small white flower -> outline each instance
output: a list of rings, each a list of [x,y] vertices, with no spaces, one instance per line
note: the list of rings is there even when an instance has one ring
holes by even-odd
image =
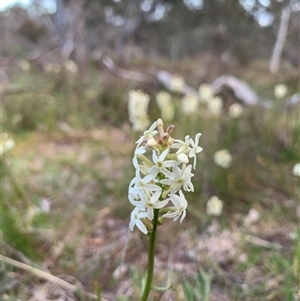
[[[195,170],[196,167],[196,154],[202,151],[203,149],[203,148],[198,146],[199,142],[199,139],[201,135],[201,133],[197,133],[195,138],[195,142],[190,138],[191,149],[189,153],[189,157],[192,158],[194,158],[194,162],[193,166]]]
[[[151,174],[149,174],[143,178],[141,178],[138,169],[136,172],[136,177],[132,179],[130,183],[130,187],[134,186],[134,188],[137,188],[150,191],[161,191],[161,187],[157,186],[159,185],[152,184],[152,182],[155,177],[155,175]]]
[[[139,138],[137,142],[136,143],[138,148],[140,146],[142,142],[152,139],[154,139],[153,135],[154,136],[159,132],[156,130],[155,129],[157,125],[157,122],[154,122],[150,127],[148,130],[144,131],[143,135]]]
[[[168,168],[176,166],[180,164],[178,161],[172,160],[168,160],[164,161],[166,157],[169,152],[169,148],[167,148],[163,153],[162,152],[158,158],[154,149],[153,151],[153,161],[155,165],[154,165],[148,170],[149,174],[154,174],[155,176],[156,177],[159,172],[163,173],[166,177],[172,177],[172,173],[171,171],[166,168]]]
[[[141,220],[142,218],[146,218],[147,216],[147,212],[146,212],[141,209],[136,207],[132,212],[131,214],[131,218],[129,226],[130,230],[133,231],[135,224],[139,229],[139,230],[145,234],[149,233],[148,232],[146,227],[142,221]]]
[[[187,154],[190,150],[190,146],[189,148],[190,142],[190,136],[188,135],[186,136],[185,137],[185,141],[180,140],[176,139],[175,138],[173,145],[172,143],[171,148],[178,149],[176,153],[177,154],[183,153]]]
[[[294,165],[293,170],[293,175],[298,176],[300,177],[300,163],[298,163]]]
[[[213,97],[213,92],[210,84],[201,84],[199,87],[199,98],[200,102],[206,103],[210,101]]]
[[[181,171],[177,166],[173,166],[173,177],[169,179],[164,179],[160,180],[160,183],[171,186],[171,191],[172,193],[176,193],[182,186],[185,191],[194,191],[194,187],[191,181],[191,179],[194,175],[195,174],[191,173],[192,165],[185,166],[187,165],[183,164],[182,169]]]
[[[232,160],[232,156],[230,154],[228,150],[224,149],[225,150],[220,150],[215,153],[214,158],[215,163],[220,166],[224,168],[228,168],[230,165]]]
[[[129,200],[132,204],[138,208],[147,210],[147,218],[152,221],[154,214],[154,209],[159,209],[165,206],[169,201],[167,200],[159,201],[159,198],[162,192],[158,191],[154,192],[152,195],[148,193],[148,197],[146,194],[143,190],[140,190],[139,194],[134,199],[130,194],[129,196]],[[139,200],[136,200],[138,196]]]
[[[286,96],[288,92],[288,89],[286,85],[282,84],[279,84],[274,87],[274,94],[277,99],[280,99]]]
[[[6,152],[10,151],[11,149],[15,147],[15,143],[13,139],[9,138],[9,137],[7,133],[3,133],[1,134],[0,145],[0,156],[1,156]]]
[[[136,169],[139,169],[139,163],[138,165],[137,155],[142,154],[144,154],[146,152],[146,148],[143,146],[136,148],[135,153],[134,151],[133,164]]]
[[[223,104],[222,98],[221,98],[217,96],[211,99],[207,102],[208,109],[215,115],[219,115],[222,112]]]
[[[38,208],[40,209],[40,212],[47,213],[51,212],[50,211],[51,204],[50,204],[49,200],[45,199],[47,198],[42,198],[42,199]]]
[[[187,202],[181,189],[179,192],[179,196],[175,194],[170,194],[168,199],[167,200],[172,202],[175,207],[175,211],[169,211],[161,217],[166,218],[173,218],[174,222],[175,221],[181,216],[180,222],[182,222],[186,215]]]
[[[220,216],[222,213],[223,206],[223,202],[216,196],[212,196],[207,203],[206,210],[207,214],[216,216]]]
[[[251,208],[248,213],[244,220],[244,225],[246,226],[250,226],[250,225],[255,223],[258,222],[259,219],[261,214],[260,213],[259,211],[254,208]]]
[[[228,112],[230,117],[235,118],[237,118],[241,116],[243,111],[243,107],[242,105],[238,103],[236,103],[232,104],[229,108],[229,111]]]

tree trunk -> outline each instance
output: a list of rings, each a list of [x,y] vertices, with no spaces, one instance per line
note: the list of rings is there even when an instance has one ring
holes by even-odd
[[[277,39],[275,44],[270,62],[270,70],[273,74],[278,72],[281,59],[282,52],[284,47],[287,35],[288,29],[288,24],[291,12],[291,7],[292,6],[288,5],[287,6],[283,8],[281,15],[280,25],[278,30]]]
[[[59,39],[59,43],[61,48],[61,54],[64,59],[68,59],[73,53],[75,62],[80,66],[84,67],[87,61],[86,56],[86,47],[84,39],[84,28],[85,18],[83,8],[85,0],[56,0],[57,5],[57,9],[53,19],[54,27]]]

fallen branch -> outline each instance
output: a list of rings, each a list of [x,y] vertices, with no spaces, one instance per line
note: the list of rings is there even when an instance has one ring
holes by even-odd
[[[233,91],[235,97],[245,104],[248,105],[253,105],[257,104],[258,100],[258,97],[254,91],[243,81],[233,76],[221,75],[223,76],[220,76],[216,79],[214,81],[211,85],[212,85],[213,92],[215,95],[221,93],[224,88],[228,88]]]
[[[284,249],[283,248],[283,246],[279,244],[270,242],[262,239],[261,238],[250,235],[245,235],[244,237],[246,241],[247,241],[261,247],[270,248],[274,248],[278,250]]]
[[[131,71],[119,68],[110,57],[106,56],[102,56],[102,62],[111,73],[116,76],[124,79],[131,80],[144,83],[152,84],[155,82],[155,78],[153,76],[142,73],[135,71]]]
[[[153,84],[157,83],[165,87],[168,91],[173,91],[172,84],[174,76],[165,70],[161,70],[156,72],[152,72],[152,74],[147,74],[135,71],[131,71],[119,68],[112,59],[108,56],[101,56],[101,61],[105,66],[113,75],[124,79],[153,85]],[[184,84],[180,91],[175,91],[184,95],[191,94],[197,94],[197,91],[193,88],[185,84]]]
[[[97,61],[101,61],[108,70],[115,76],[126,80],[130,80],[151,85],[158,84],[163,86],[168,91],[174,92],[173,85],[174,75],[164,70],[152,71],[151,74],[146,74],[141,72],[128,70],[119,68],[109,56],[108,56],[101,53],[94,56]],[[214,96],[220,94],[224,89],[229,88],[233,93],[236,98],[246,105],[250,106],[259,104],[266,108],[270,108],[273,104],[268,101],[259,100],[259,98],[253,89],[245,82],[233,76],[221,75],[212,82],[211,84]],[[184,83],[179,91],[177,89],[175,93],[179,93],[183,95],[198,94],[197,90]],[[292,106],[298,103],[300,99],[299,94],[295,94],[291,100],[287,104],[287,106]]]
[[[173,80],[174,76],[168,72],[164,70],[160,70],[155,74],[157,81],[161,84],[167,89],[171,91],[173,90],[172,87]],[[179,91],[175,91],[185,95],[192,94],[197,94],[197,91],[193,88],[185,84],[181,87],[181,90]]]
[[[0,254],[0,260],[8,264],[16,267],[29,272],[38,277],[49,281],[58,285],[63,288],[73,292],[79,291],[85,295],[85,296],[90,298],[94,300],[99,300],[98,296],[94,294],[87,292],[83,290],[79,287],[71,284],[59,278],[41,270],[20,262],[7,257]],[[101,298],[101,301],[108,301],[108,300]]]

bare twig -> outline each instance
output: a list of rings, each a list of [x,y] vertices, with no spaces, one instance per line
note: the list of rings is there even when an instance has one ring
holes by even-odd
[[[250,235],[246,235],[244,236],[247,241],[252,243],[258,246],[264,247],[267,248],[274,248],[278,250],[280,250],[284,247],[282,245],[275,243],[270,242],[262,239],[261,238]]]
[[[11,265],[29,272],[38,277],[47,280],[60,286],[63,288],[73,292],[80,291],[87,297],[88,297],[94,300],[98,300],[98,297],[94,294],[85,291],[81,289],[77,286],[71,284],[57,277],[43,271],[39,269],[37,269],[31,266],[12,259],[8,257],[4,256],[0,254],[0,260],[6,263]],[[101,298],[101,301],[108,301],[108,300]]]

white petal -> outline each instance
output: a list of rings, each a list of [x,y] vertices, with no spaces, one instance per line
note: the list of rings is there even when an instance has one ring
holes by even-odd
[[[147,211],[147,216],[149,220],[153,220],[154,215],[153,208],[149,208],[148,206]]]
[[[162,208],[169,203],[169,200],[163,200],[165,201],[160,201],[156,203],[155,202],[154,208],[158,209]]]
[[[182,213],[181,220],[180,218],[180,222],[181,224],[186,215],[186,211],[185,209]]]
[[[151,167],[148,171],[149,175],[150,174],[156,175],[154,176],[156,177],[159,171],[158,167],[155,165]]]
[[[162,168],[161,171],[163,174],[169,178],[171,178],[173,175],[170,171],[165,168]]]
[[[152,191],[160,191],[163,189],[159,186],[154,184],[147,184],[143,187],[145,190]]]
[[[160,180],[161,185],[162,184],[171,186],[171,185],[175,184],[175,183],[174,179],[162,179],[164,180]]]
[[[176,211],[174,212],[169,212],[163,215],[162,214],[162,218],[173,218],[177,216],[178,212]]]
[[[181,153],[177,155],[177,160],[182,163],[185,164],[189,163],[189,161],[187,155],[183,153]]]
[[[148,232],[146,227],[141,220],[136,220],[136,225],[140,230],[142,232],[145,234],[149,233]]]
[[[151,203],[153,204],[157,202],[161,194],[161,191],[157,191],[151,196],[150,200],[150,204]]]
[[[153,175],[148,175],[144,177],[143,180],[143,181],[145,184],[150,182],[151,181],[155,178]]]
[[[160,162],[164,161],[166,157],[169,152],[169,148],[168,148],[160,155],[159,160]]]
[[[158,158],[156,154],[156,152],[157,151],[153,150],[152,157],[154,163],[156,164],[158,160]]]
[[[175,160],[169,160],[164,162],[163,161],[163,166],[166,167],[172,167],[177,166],[181,163]]]

